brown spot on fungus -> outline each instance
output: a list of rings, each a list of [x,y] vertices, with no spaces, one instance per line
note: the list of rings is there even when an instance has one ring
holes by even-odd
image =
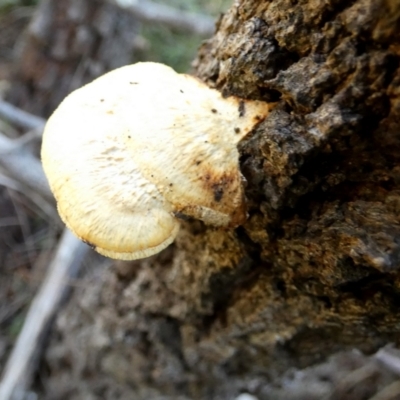
[[[214,188],[214,197],[215,201],[220,202],[222,198],[224,193],[224,191],[222,187],[217,186],[215,187]]]
[[[242,99],[241,101],[240,99],[238,108],[239,116],[240,117],[244,117],[246,109],[245,111],[245,103]]]
[[[96,245],[93,245],[95,244],[88,242],[90,241],[84,240],[82,238],[82,241],[92,249],[94,250],[96,249]]]
[[[191,218],[189,216],[181,212],[174,212],[174,215],[175,217],[185,221],[187,221]]]

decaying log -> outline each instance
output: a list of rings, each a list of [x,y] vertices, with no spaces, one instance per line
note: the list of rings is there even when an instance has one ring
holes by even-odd
[[[219,23],[217,32],[200,50],[195,66],[197,76],[228,95],[233,94],[277,103],[273,112],[240,146],[242,171],[246,178],[249,219],[246,224],[235,231],[219,231],[188,220],[174,245],[158,256],[130,264],[119,264],[77,293],[58,320],[46,358],[47,379],[42,377],[45,398],[82,399],[92,398],[121,399],[231,399],[244,391],[268,399],[264,389],[272,380],[291,367],[303,368],[325,359],[335,352],[355,348],[370,354],[390,341],[399,344],[400,318],[400,240],[400,3],[395,0],[320,1],[316,0],[237,0]]]

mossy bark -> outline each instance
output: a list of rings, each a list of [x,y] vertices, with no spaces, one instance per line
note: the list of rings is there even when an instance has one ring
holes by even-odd
[[[337,351],[356,348],[369,353],[389,342],[399,343],[400,317],[400,3],[395,0],[298,0],[238,0],[219,21],[216,34],[202,46],[194,66],[196,75],[225,93],[277,103],[274,110],[240,146],[242,171],[247,181],[246,191],[249,217],[245,225],[232,232],[210,229],[197,222],[186,222],[175,244],[156,257],[129,264],[119,263],[105,273],[98,274],[87,288],[79,289],[58,320],[46,358],[49,375],[43,382],[47,398],[167,399],[231,399],[242,391],[249,391],[263,398],[262,387],[290,367],[304,367],[324,359]]]

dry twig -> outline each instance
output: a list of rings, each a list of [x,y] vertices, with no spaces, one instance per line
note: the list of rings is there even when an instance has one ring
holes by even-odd
[[[51,192],[40,161],[30,152],[22,146],[16,145],[13,140],[0,133],[0,164],[7,173],[19,182],[37,192],[42,196],[48,199],[52,199],[53,197]]]
[[[50,265],[44,282],[32,303],[17,341],[3,372],[3,378],[0,384],[0,400],[22,400],[25,396],[25,391],[29,384],[37,361],[37,356],[40,352],[43,339],[57,311],[61,301],[68,288],[67,284],[71,278],[75,277],[79,270],[84,256],[89,248],[65,228],[54,257]],[[37,157],[23,145],[27,143],[38,134],[29,133],[19,139],[12,140],[0,133],[0,165],[14,180],[0,174],[0,184],[23,192],[38,204],[48,204],[48,200],[53,198],[41,164]],[[42,119],[27,113],[7,103],[0,101],[0,116],[23,128],[42,132],[45,123]]]
[[[69,230],[65,229],[53,259],[50,265],[48,274],[38,293],[33,301],[18,339],[5,367],[0,385],[0,400],[15,400],[24,399],[25,391],[29,384],[45,334],[48,329],[65,293],[66,283],[77,274],[83,258],[87,251],[88,247],[77,239]]]
[[[109,0],[109,1],[130,12],[138,19],[142,21],[158,24],[162,24],[177,30],[199,35],[205,37],[211,36],[214,31],[214,19],[207,15],[191,13],[183,11],[177,9],[163,4],[157,3],[147,0],[142,1],[134,0]]]
[[[21,128],[28,130],[36,129],[43,130],[46,121],[42,118],[31,114],[20,109],[7,102],[0,100],[0,117]]]
[[[395,349],[391,346],[386,346],[378,351],[374,357],[389,370],[398,375],[400,375],[400,354],[399,350]]]
[[[0,100],[0,117],[5,119],[21,128],[28,129],[30,132],[17,139],[13,140],[0,133],[0,164],[7,173],[17,181],[39,193],[43,197],[49,199],[53,198],[46,178],[45,177],[41,163],[32,153],[26,149],[23,145],[40,136],[46,121],[43,119],[26,112],[4,101]]]
[[[36,213],[43,213],[42,217],[47,218],[58,226],[62,226],[61,221],[54,207],[54,203],[45,199],[42,195],[35,190],[27,187],[16,180],[0,173],[0,185],[22,194],[26,196],[26,198],[36,206]]]

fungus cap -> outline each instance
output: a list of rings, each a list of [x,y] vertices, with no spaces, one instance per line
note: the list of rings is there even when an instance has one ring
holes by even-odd
[[[254,101],[246,101],[233,97],[223,98],[220,93],[193,77],[177,73],[165,65],[154,63],[136,63],[110,72],[70,94],[60,105],[50,118],[45,129],[42,147],[42,162],[51,187],[56,198],[61,218],[77,236],[94,247],[99,253],[113,258],[126,259],[142,258],[157,253],[173,241],[179,229],[178,213],[201,219],[208,225],[234,227],[244,222],[246,216],[241,174],[239,169],[237,143],[268,114],[268,103]]]

